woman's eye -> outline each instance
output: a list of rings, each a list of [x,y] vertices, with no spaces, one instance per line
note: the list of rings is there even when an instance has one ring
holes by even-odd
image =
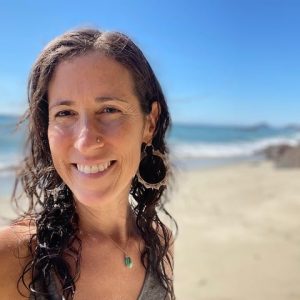
[[[55,114],[55,117],[67,117],[72,115],[72,112],[67,110],[63,110],[65,111],[60,111]]]
[[[110,114],[119,112],[121,111],[117,109],[112,107],[107,107],[103,109],[102,112],[105,113],[109,113]]]

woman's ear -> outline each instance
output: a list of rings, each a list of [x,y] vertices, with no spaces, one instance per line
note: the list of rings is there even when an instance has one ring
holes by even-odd
[[[152,106],[151,111],[146,117],[146,122],[144,130],[144,134],[143,139],[145,143],[149,143],[152,141],[154,132],[155,132],[157,122],[160,111],[160,107],[158,102],[156,101],[152,103]]]

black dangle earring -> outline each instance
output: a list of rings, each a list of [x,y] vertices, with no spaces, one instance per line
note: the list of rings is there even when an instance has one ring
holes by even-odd
[[[138,181],[148,189],[154,189],[159,190],[163,186],[167,185],[168,174],[167,161],[165,155],[158,150],[154,150],[153,144],[147,144],[144,148],[138,170],[136,176],[137,174]]]

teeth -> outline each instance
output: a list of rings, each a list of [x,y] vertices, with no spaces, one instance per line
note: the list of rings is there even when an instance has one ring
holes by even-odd
[[[101,172],[106,169],[106,165],[100,165],[102,166],[98,166],[98,171]]]
[[[98,167],[95,165],[94,166],[90,166],[90,171],[91,173],[95,173],[99,171]]]
[[[102,172],[108,168],[111,164],[110,160],[109,162],[103,163],[104,164],[88,165],[83,165],[77,164],[77,169],[81,172],[88,174],[99,173],[97,172]]]

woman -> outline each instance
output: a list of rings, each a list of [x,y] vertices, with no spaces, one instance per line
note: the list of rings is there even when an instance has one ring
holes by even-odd
[[[157,214],[158,206],[164,210],[162,198],[170,172],[165,141],[165,133],[169,125],[169,113],[161,88],[148,62],[138,47],[126,35],[89,29],[68,32],[50,42],[39,56],[32,70],[28,87],[29,108],[26,117],[29,122],[29,152],[19,176],[26,195],[30,203],[28,211],[12,226],[1,232],[0,241],[0,292],[2,299],[22,299],[21,295],[36,299],[174,299],[172,275],[173,271],[172,239],[170,230],[161,222]]]

